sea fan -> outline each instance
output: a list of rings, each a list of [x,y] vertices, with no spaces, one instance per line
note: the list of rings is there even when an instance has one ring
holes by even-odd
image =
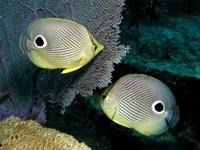
[[[20,116],[23,119],[27,117],[27,113],[30,105],[32,101],[32,94],[33,86],[32,82],[33,68],[31,64],[24,57],[18,48],[18,37],[21,30],[22,32],[22,26],[21,22],[26,22],[25,19],[21,19],[24,17],[23,13],[19,14],[19,10],[17,11],[16,5],[10,1],[1,1],[0,4],[0,61],[0,93],[5,93],[3,92],[9,91],[10,95],[5,98],[5,100],[0,102],[1,106],[0,113],[1,114],[0,119],[9,114]]]
[[[27,13],[22,6],[19,6],[18,2],[13,0],[9,1],[0,1],[0,96],[0,113],[0,120],[12,115],[17,116],[23,119],[27,119],[29,116],[33,117],[32,113],[34,110],[34,117],[40,114],[40,119],[45,117],[44,109],[45,111],[44,103],[39,101],[36,102],[33,95],[34,88],[34,84],[33,77],[35,70],[33,66],[18,48],[19,38],[20,33],[24,31],[29,22],[27,17]]]
[[[30,103],[30,99],[32,98],[33,94],[37,94],[38,96],[43,98],[47,96],[51,101],[58,103],[62,106],[64,113],[65,108],[71,103],[77,94],[79,94],[83,96],[92,95],[94,89],[106,87],[111,81],[113,66],[114,63],[119,63],[121,59],[127,52],[129,48],[119,44],[119,35],[120,31],[119,26],[122,18],[121,14],[124,4],[124,0],[45,0],[21,0],[20,2],[16,0],[10,0],[8,1],[0,2],[0,15],[2,20],[1,23],[1,30],[4,34],[0,35],[0,39],[4,40],[6,46],[2,51],[8,54],[4,55],[8,62],[6,65],[10,64],[8,71],[4,70],[2,72],[9,72],[2,78],[2,82],[9,80],[7,84],[11,88],[6,88],[7,90],[14,89],[12,90],[19,95],[13,95],[14,101],[18,101],[20,104],[24,104]],[[82,24],[87,27],[97,40],[104,44],[106,48],[87,66],[73,73],[65,75],[61,75],[46,71],[35,72],[35,68],[30,63],[22,54],[19,50],[18,43],[20,33],[24,32],[32,20],[38,18],[42,18],[44,17],[56,17],[70,19]],[[32,79],[35,74],[35,83]],[[58,95],[58,88],[60,92]],[[45,85],[47,90],[44,89]]]
[[[106,87],[111,81],[111,73],[114,69],[113,68],[113,63],[119,63],[121,59],[126,53],[128,51],[128,47],[122,46],[124,45],[119,45],[119,35],[120,31],[119,26],[122,18],[121,16],[122,8],[124,4],[124,0],[97,0],[99,1],[93,0],[72,0],[68,3],[70,7],[72,14],[72,19],[83,24],[90,30],[97,40],[103,43],[106,48],[97,57],[92,63],[85,68],[79,71],[69,86],[62,91],[62,97],[59,97],[62,103],[62,107],[64,108],[69,105],[74,98],[77,93],[79,93],[83,96],[93,95],[93,89]]]

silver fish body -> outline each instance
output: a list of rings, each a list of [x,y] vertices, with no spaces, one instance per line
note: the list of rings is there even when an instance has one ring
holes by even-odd
[[[119,124],[126,127],[134,129],[141,133],[145,135],[157,135],[163,133],[168,129],[174,127],[177,123],[179,119],[179,108],[176,103],[175,97],[169,88],[165,84],[158,80],[152,77],[142,74],[129,74],[121,78],[112,85],[106,90],[102,96],[100,104],[104,112],[110,119]]]

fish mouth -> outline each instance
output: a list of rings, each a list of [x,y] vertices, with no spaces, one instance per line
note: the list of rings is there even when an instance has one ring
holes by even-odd
[[[169,128],[174,128],[178,122],[180,117],[180,114],[178,105],[175,105],[172,109],[168,111],[166,116],[165,119],[166,123]]]
[[[19,42],[19,46],[23,53],[27,53],[31,51],[30,50],[28,47],[28,42],[30,41],[27,37],[26,35],[22,34],[21,34]]]

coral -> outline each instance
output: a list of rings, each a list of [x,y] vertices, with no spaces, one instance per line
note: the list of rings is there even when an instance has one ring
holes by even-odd
[[[47,128],[42,127],[42,126],[34,121],[30,120],[26,121],[22,121],[18,118],[14,117],[10,117],[0,122],[0,150],[14,150],[12,149],[19,150],[40,150],[44,149],[53,150],[91,150],[88,146],[83,143],[79,143],[73,136],[59,132],[59,131],[53,129]]]

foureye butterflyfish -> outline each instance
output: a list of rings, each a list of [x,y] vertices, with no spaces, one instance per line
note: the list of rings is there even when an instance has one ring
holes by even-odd
[[[177,123],[179,119],[179,108],[177,104],[174,96],[170,89],[161,81],[150,76],[142,74],[129,74],[122,77],[105,90],[101,97],[100,104],[102,109],[107,116],[113,121],[121,125],[135,130],[147,136],[154,135],[162,134],[170,128],[174,127]]]
[[[29,26],[26,33],[22,34],[20,38],[20,46],[23,52],[27,53],[28,56],[33,63],[38,66],[43,68],[54,69],[59,68],[64,69],[61,73],[66,73],[71,72],[77,70],[90,62],[98,53],[104,49],[104,45],[98,42],[86,28],[82,25],[73,21],[65,19],[53,18],[44,18],[42,19],[37,19],[32,22]]]

